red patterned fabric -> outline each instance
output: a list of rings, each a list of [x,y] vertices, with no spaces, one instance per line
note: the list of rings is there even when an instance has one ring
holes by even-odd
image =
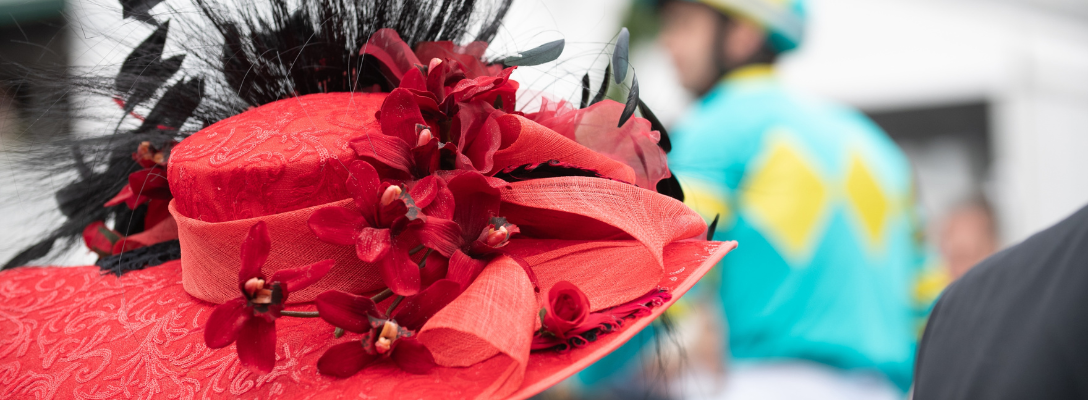
[[[335,379],[318,374],[314,364],[326,348],[358,337],[333,338],[332,328],[319,320],[290,318],[278,321],[277,365],[271,373],[257,375],[240,365],[233,346],[214,350],[204,347],[202,325],[215,305],[195,299],[183,290],[180,263],[173,262],[120,276],[102,275],[97,267],[53,268],[21,268],[0,272],[0,350],[0,398],[37,399],[66,398],[84,399],[325,398],[489,398],[493,394],[509,391],[509,398],[526,398],[566,378],[621,345],[672,303],[655,309],[652,316],[635,320],[614,333],[601,336],[597,341],[565,353],[546,352],[532,353],[512,364],[512,357],[476,355],[484,361],[468,367],[441,367],[425,375],[409,375],[390,363],[378,364],[348,379]],[[736,244],[694,241],[672,243],[661,253],[667,267],[657,285],[672,291],[674,302]],[[495,268],[481,279],[484,283],[503,274],[504,268]],[[437,317],[424,331],[440,330]],[[525,370],[519,381],[512,380],[517,369]],[[487,296],[483,285],[472,297]],[[462,312],[454,303],[446,314]],[[309,310],[310,305],[288,307],[293,310]],[[548,284],[542,283],[542,292],[547,293]]]
[[[296,97],[271,103],[220,121],[187,138],[172,149],[167,174],[177,211],[182,215],[205,222],[231,221],[292,211],[349,198],[344,185],[347,177],[346,166],[356,155],[346,144],[352,138],[369,132],[378,133],[381,129],[374,116],[387,94],[380,93],[330,93]]]

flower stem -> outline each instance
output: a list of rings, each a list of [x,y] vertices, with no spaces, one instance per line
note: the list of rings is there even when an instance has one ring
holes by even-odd
[[[393,302],[389,308],[388,309],[386,315],[390,316],[395,309],[400,303],[404,298],[404,296],[398,296]]]
[[[280,316],[284,316],[302,318],[317,318],[321,315],[316,311],[289,311],[285,310],[280,312]]]
[[[374,303],[378,303],[392,296],[393,294],[392,290],[388,288],[383,291],[371,297],[371,299]]]
[[[428,248],[426,253],[425,253],[423,257],[418,264],[417,264],[420,269],[424,268],[427,259],[433,250]]]

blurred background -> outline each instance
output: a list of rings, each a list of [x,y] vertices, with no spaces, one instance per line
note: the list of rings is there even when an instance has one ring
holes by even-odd
[[[805,44],[782,58],[777,73],[786,87],[857,107],[879,124],[910,158],[916,173],[918,199],[923,210],[927,244],[938,253],[949,275],[957,276],[990,253],[1020,240],[1056,222],[1088,202],[1088,24],[1088,2],[1081,0],[810,0]],[[521,83],[527,99],[538,99],[538,93],[576,101],[581,93],[581,76],[588,72],[595,83],[600,81],[610,56],[611,44],[622,25],[632,27],[632,64],[639,78],[642,98],[667,126],[676,121],[693,99],[679,85],[668,55],[654,40],[654,21],[631,11],[633,0],[516,0],[489,54],[509,54],[563,37],[568,43],[560,62],[518,70],[513,77]],[[151,31],[145,24],[120,20],[119,5],[112,1],[0,0],[0,59],[33,69],[61,67],[77,71],[113,71],[132,47]],[[6,259],[36,236],[41,218],[55,217],[51,199],[31,196],[54,183],[20,179],[10,168],[14,152],[39,140],[107,128],[86,117],[110,105],[108,99],[92,98],[79,93],[55,92],[23,83],[23,70],[4,68],[0,70],[0,194],[10,200],[0,208],[0,257]],[[94,256],[81,247],[62,257],[63,263],[93,263]],[[33,115],[26,110],[48,108],[45,115]],[[533,111],[535,102],[530,100],[524,109]]]
[[[1076,0],[811,0],[805,45],[782,58],[778,74],[787,87],[858,107],[876,121],[908,154],[918,175],[918,198],[924,207],[929,244],[940,249],[940,237],[956,238],[968,232],[992,230],[998,246],[1014,243],[1055,222],[1088,201],[1088,157],[1083,156],[1088,139],[1088,3]],[[678,118],[692,98],[678,86],[670,59],[653,39],[653,21],[631,20],[631,0],[516,0],[490,53],[503,54],[565,37],[568,45],[559,63],[518,70],[516,77],[528,91],[546,91],[553,97],[578,99],[581,75],[588,72],[596,83],[601,79],[616,32],[626,23],[632,25],[632,62],[640,79],[642,97],[667,126]],[[147,35],[149,28],[131,20],[122,21],[111,1],[0,0],[0,58],[30,67],[63,65],[92,70],[116,68],[130,47]],[[20,83],[18,70],[0,69],[0,163],[7,162],[3,153],[42,136],[68,134],[80,113],[101,104],[73,93],[61,95]],[[27,243],[26,229],[51,206],[41,199],[26,199],[17,210],[11,206],[3,213],[20,221],[0,230],[2,243]],[[6,169],[0,176],[0,192],[18,195],[21,183]],[[25,111],[47,104],[52,113],[35,118]],[[18,246],[2,246],[0,256],[7,259]]]

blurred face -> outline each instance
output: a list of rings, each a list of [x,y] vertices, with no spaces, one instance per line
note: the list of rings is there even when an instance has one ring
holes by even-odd
[[[695,93],[703,93],[718,79],[718,64],[713,58],[720,53],[713,51],[718,42],[715,36],[720,34],[720,17],[716,11],[706,6],[692,2],[678,1],[670,1],[662,8],[662,25],[659,40],[661,44],[669,53],[675,66],[682,84],[686,89]]]
[[[954,211],[945,220],[942,227],[940,249],[943,257],[953,278],[957,278],[961,276],[974,266],[995,252],[997,248],[997,240],[994,234],[993,221],[989,213],[979,207],[966,207]]]

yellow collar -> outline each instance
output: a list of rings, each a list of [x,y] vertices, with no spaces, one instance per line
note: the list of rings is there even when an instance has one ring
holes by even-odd
[[[774,69],[773,65],[767,64],[752,64],[737,69],[727,74],[723,79],[727,81],[734,80],[744,80],[758,78],[766,78],[771,77],[774,73]]]

